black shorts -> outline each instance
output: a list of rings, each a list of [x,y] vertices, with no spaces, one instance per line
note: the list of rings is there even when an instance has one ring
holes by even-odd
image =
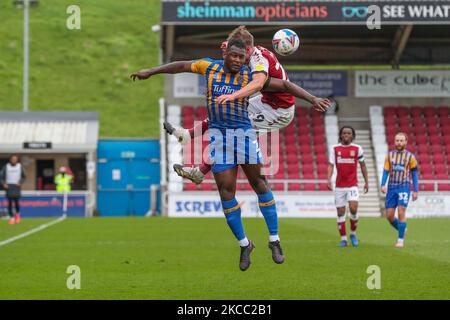
[[[19,186],[12,184],[8,184],[8,188],[6,191],[6,197],[9,198],[15,198],[17,199],[21,197],[21,190],[20,186]]]

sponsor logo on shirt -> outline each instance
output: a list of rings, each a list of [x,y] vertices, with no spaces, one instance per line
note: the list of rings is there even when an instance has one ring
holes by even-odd
[[[393,170],[396,171],[403,171],[401,172],[405,171],[405,169],[403,165],[396,164],[394,165],[393,166]]]
[[[354,164],[355,162],[356,161],[352,158],[343,158],[339,156],[338,155],[337,162],[337,163],[350,164]]]

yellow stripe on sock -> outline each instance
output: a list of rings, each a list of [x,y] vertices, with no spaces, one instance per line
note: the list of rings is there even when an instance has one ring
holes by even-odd
[[[271,201],[263,203],[261,202],[259,202],[259,206],[265,206],[263,207],[267,206],[270,206],[274,204],[275,204],[275,199],[272,199]]]
[[[231,208],[227,209],[225,209],[223,210],[225,214],[231,213],[231,212],[235,211],[240,208],[240,204],[237,204],[237,205]]]

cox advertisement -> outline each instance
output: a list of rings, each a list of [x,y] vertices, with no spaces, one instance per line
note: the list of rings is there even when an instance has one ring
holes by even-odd
[[[410,201],[407,211],[407,216],[413,218],[439,217],[444,217],[442,216],[450,217],[450,195],[430,195],[424,194],[419,193],[419,198],[415,201]]]
[[[315,217],[326,218],[335,217],[336,213],[333,195],[289,195],[275,194],[278,214],[280,218],[287,217]],[[169,200],[168,215],[171,217],[223,217],[224,214],[222,210],[221,202],[217,195],[181,193],[183,194],[173,194],[169,195]],[[257,197],[255,195],[238,193],[236,197],[241,205],[242,217],[262,217],[258,205]]]

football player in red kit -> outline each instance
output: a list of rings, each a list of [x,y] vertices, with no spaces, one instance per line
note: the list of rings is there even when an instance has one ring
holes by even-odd
[[[338,216],[337,221],[338,229],[341,237],[340,246],[347,247],[347,238],[345,221],[346,205],[349,204],[351,233],[350,234],[350,239],[353,246],[357,247],[359,243],[356,232],[358,221],[358,213],[357,215],[359,197],[357,173],[358,163],[360,164],[361,169],[365,182],[364,189],[364,193],[368,193],[368,174],[364,159],[363,149],[359,145],[352,143],[356,136],[355,131],[351,126],[345,126],[340,129],[339,136],[339,144],[334,146],[331,151],[329,156],[328,175],[328,187],[332,191],[332,178],[335,165],[337,173],[335,189],[335,202]]]

